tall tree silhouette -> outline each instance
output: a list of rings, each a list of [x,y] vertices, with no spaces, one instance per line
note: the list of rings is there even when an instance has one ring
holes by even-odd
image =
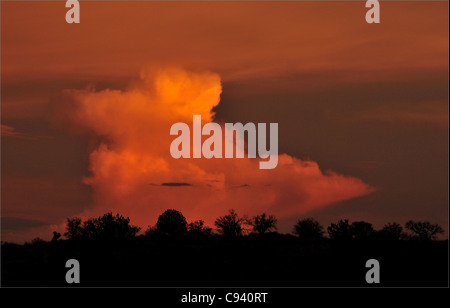
[[[348,219],[343,219],[345,220],[340,219],[337,223],[331,223],[329,227],[327,229],[329,235],[331,239],[342,240],[347,240],[352,239],[352,233],[350,227],[350,225]]]
[[[273,231],[277,229],[276,225],[277,221],[276,217],[272,215],[268,215],[264,212],[263,214],[255,216],[252,218],[248,220],[248,224],[252,226],[254,232],[259,234],[263,234],[266,232]]]
[[[391,223],[388,223],[384,225],[384,226],[379,232],[382,237],[389,240],[401,240],[406,238],[406,234],[403,231],[403,227],[399,224],[395,222]]]
[[[67,218],[67,222],[66,227],[67,232],[64,233],[65,236],[70,239],[75,240],[83,238],[83,235],[84,231],[81,218],[75,217],[73,218]]]
[[[164,213],[160,215],[157,221],[156,227],[157,233],[173,236],[181,235],[187,233],[187,222],[185,218],[182,213],[174,209],[167,209]]]
[[[374,234],[374,229],[372,225],[370,223],[362,221],[356,221],[358,222],[353,222],[350,226],[350,230],[353,238],[358,239],[365,239],[369,237]]]
[[[243,229],[242,225],[245,221],[245,218],[243,218],[239,217],[237,213],[232,209],[230,211],[229,209],[229,214],[218,218],[215,222],[215,226],[217,226],[219,230],[223,235],[232,237],[237,236],[239,236],[243,234]]]
[[[417,239],[429,241],[430,240],[434,240],[436,239],[438,234],[440,234],[444,233],[444,231],[442,227],[437,224],[431,224],[430,222],[426,221],[420,222],[416,222],[411,220],[407,222],[406,221],[405,227],[412,232]]]
[[[323,228],[319,223],[318,221],[312,218],[307,218],[303,219],[299,219],[295,225],[294,228],[293,233],[297,235],[302,240],[308,241],[315,240],[323,238],[323,232],[324,234]]]

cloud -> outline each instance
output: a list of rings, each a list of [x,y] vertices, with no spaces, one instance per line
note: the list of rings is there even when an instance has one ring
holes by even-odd
[[[177,183],[171,182],[169,183],[162,183],[161,186],[177,187],[184,186],[191,186],[191,184],[187,183]]]
[[[64,226],[61,224],[60,226],[52,225],[42,221],[34,219],[23,218],[4,216],[2,216],[1,221],[2,241],[14,242],[19,243],[23,243],[37,237],[42,238],[40,239],[50,240],[53,230],[59,229],[64,233]]]
[[[47,136],[46,136],[26,134],[22,132],[17,132],[14,127],[2,124],[1,127],[1,136],[4,137],[11,137],[23,139],[29,139],[29,140],[33,139],[37,140],[38,139],[48,139],[53,137]]]
[[[18,132],[16,132],[14,128],[10,126],[1,124],[1,136],[4,137],[22,137],[23,135],[22,133]]]
[[[367,172],[374,172],[386,164],[385,162],[377,161],[358,161],[353,164],[353,165],[360,170]]]
[[[2,227],[2,231],[5,230],[11,230],[15,231],[20,230],[26,230],[32,228],[41,227],[47,225],[47,224],[41,221],[36,220],[32,219],[27,219],[12,217],[2,217],[1,219]]]
[[[448,100],[436,100],[434,101],[425,101],[414,104],[410,103],[398,103],[373,110],[360,112],[356,116],[361,120],[374,120],[394,123],[400,121],[415,123],[433,124],[444,128],[448,127]]]
[[[173,159],[169,150],[173,136],[169,135],[171,125],[177,122],[192,123],[192,114],[201,114],[203,124],[214,120],[213,108],[219,104],[222,89],[219,75],[209,72],[192,72],[177,68],[145,69],[140,79],[125,90],[104,89],[100,91],[90,88],[79,90],[66,90],[55,104],[55,123],[75,133],[87,134],[99,140],[98,145],[89,155],[89,170],[92,174],[82,180],[94,190],[94,205],[79,214],[83,217],[97,216],[109,211],[117,212],[130,217],[134,223],[143,226],[154,224],[158,216],[168,207],[181,210],[188,220],[203,219],[210,225],[230,208],[249,215],[266,212],[282,217],[302,214],[341,201],[369,194],[376,189],[357,178],[341,175],[331,171],[322,171],[315,161],[303,161],[285,154],[279,155],[278,166],[271,170],[259,170],[259,159]],[[172,187],[190,186],[188,189],[167,190],[167,186]],[[149,183],[163,183],[160,185],[149,185]]]

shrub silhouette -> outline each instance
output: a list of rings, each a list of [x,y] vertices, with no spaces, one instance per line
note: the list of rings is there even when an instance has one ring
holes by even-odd
[[[356,221],[358,222],[353,222],[350,226],[350,231],[352,235],[353,238],[358,239],[365,239],[369,237],[375,233],[374,229],[372,225],[372,224],[362,221]]]
[[[67,223],[65,236],[72,240],[81,239],[110,240],[125,239],[135,237],[140,230],[140,228],[135,226],[130,225],[130,219],[118,214],[114,215],[110,212],[109,212],[95,219],[90,219],[82,223],[81,218],[76,218],[68,219]]]
[[[352,234],[349,223],[348,219],[343,219],[345,220],[340,219],[335,225],[335,223],[331,223],[330,225],[327,229],[329,235],[331,239],[340,240],[347,240],[352,239]]]
[[[323,228],[319,223],[318,221],[312,218],[307,218],[299,220],[294,227],[293,233],[295,234],[302,240],[308,241],[315,240],[323,238],[323,232],[324,234]]]
[[[35,238],[31,241],[32,246],[33,245],[37,245],[41,243],[45,243],[45,241],[39,237],[37,237]]]
[[[421,240],[427,241],[436,239],[438,234],[440,234],[444,233],[444,231],[442,227],[437,224],[431,224],[430,222],[426,221],[420,222],[416,222],[411,220],[407,222],[406,221],[405,227],[409,230],[414,234],[413,237],[414,238]]]
[[[253,230],[253,232],[260,234],[264,234],[266,232],[273,231],[277,230],[277,229],[276,225],[277,221],[276,217],[272,215],[267,216],[265,212],[263,214],[255,216],[252,219],[248,220],[248,224],[252,226]]]
[[[188,224],[188,234],[193,235],[209,235],[212,233],[212,229],[208,227],[204,226],[204,221],[202,220],[198,220]]]
[[[51,242],[56,242],[61,236],[62,235],[58,232],[54,231],[53,234],[53,236]]]
[[[156,226],[156,229],[158,233],[171,236],[175,236],[185,234],[187,231],[187,223],[185,218],[182,213],[174,209],[169,209],[159,216]]]
[[[229,209],[229,214],[218,218],[215,222],[215,226],[217,226],[219,230],[219,232],[225,236],[233,237],[242,235],[243,234],[243,230],[242,225],[245,221],[245,218],[240,218],[236,212],[232,209],[230,211]]]

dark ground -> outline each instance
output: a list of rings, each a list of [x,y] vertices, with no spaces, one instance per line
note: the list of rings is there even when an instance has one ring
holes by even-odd
[[[313,242],[302,242],[294,236],[274,233],[261,236],[247,236],[231,239],[216,235],[209,236],[172,238],[162,237],[147,237],[141,236],[128,240],[110,242],[90,240],[79,241],[67,240],[20,245],[6,243],[2,245],[1,274],[2,286],[68,286],[65,280],[66,271],[65,264],[68,259],[77,259],[80,264],[80,286],[165,286],[190,287],[194,286],[209,287],[217,286],[238,287],[242,286],[263,287],[314,286],[374,286],[366,283],[365,275],[368,270],[365,266],[367,259],[377,259],[380,263],[380,283],[375,286],[395,286],[410,287],[438,286],[446,287],[448,283],[448,240],[423,242],[415,241],[361,240],[353,240],[345,242],[327,239]]]

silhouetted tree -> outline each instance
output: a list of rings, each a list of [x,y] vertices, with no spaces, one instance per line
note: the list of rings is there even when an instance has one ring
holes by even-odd
[[[420,222],[416,222],[411,220],[411,221],[406,222],[405,227],[412,232],[415,236],[415,238],[422,240],[434,240],[436,239],[438,234],[440,234],[444,233],[444,231],[442,227],[437,224],[431,224],[430,222],[426,221]]]
[[[223,235],[232,237],[234,236],[238,236],[242,235],[243,231],[243,229],[242,225],[245,221],[245,218],[240,218],[236,212],[232,209],[230,211],[229,209],[229,214],[218,218],[215,222],[215,226],[217,226],[219,230]]]
[[[182,213],[174,209],[169,209],[159,216],[156,226],[157,232],[163,234],[173,236],[181,235],[187,233],[187,222],[185,218]]]
[[[100,238],[98,230],[99,229],[98,226],[97,219],[90,219],[84,222],[83,221],[82,230],[82,238],[85,239],[91,239]]]
[[[204,226],[204,221],[202,220],[198,220],[188,224],[188,234],[193,235],[210,235],[212,231],[212,229],[208,227]]]
[[[387,223],[379,232],[383,238],[391,240],[400,240],[405,239],[406,235],[403,231],[403,227],[399,224],[395,222],[391,223]]]
[[[118,214],[114,215],[110,212],[96,218],[87,220],[82,224],[81,218],[68,219],[67,226],[67,232],[64,234],[70,239],[88,239],[111,240],[123,239],[135,237],[138,232],[139,232],[140,228],[135,226],[130,225],[130,219]]]
[[[80,239],[83,237],[83,227],[81,218],[75,217],[73,218],[67,218],[67,222],[66,226],[67,232],[63,234],[68,238],[73,240]]]
[[[293,233],[297,235],[302,240],[309,241],[313,240],[317,240],[323,238],[323,232],[324,234],[323,228],[319,223],[318,221],[313,218],[306,218],[304,219],[299,219],[295,226],[294,227]]]
[[[353,238],[358,239],[365,239],[369,237],[374,234],[374,230],[372,224],[362,221],[356,221],[358,222],[353,222],[350,226],[350,230]]]
[[[135,226],[130,225],[130,219],[118,214],[115,216],[110,212],[106,214],[97,218],[94,222],[96,229],[96,236],[100,238],[111,239],[117,239],[130,238],[135,237],[138,232],[139,232],[140,228]]]
[[[276,225],[277,221],[276,217],[272,215],[267,216],[265,212],[263,214],[255,216],[252,218],[248,220],[248,224],[252,226],[254,232],[259,234],[263,234],[266,232],[274,231],[277,229]]]
[[[339,220],[337,224],[333,223],[327,228],[328,233],[331,239],[342,240],[348,240],[352,238],[352,234],[349,223],[348,219],[342,220],[343,219]]]
[[[158,233],[156,226],[149,226],[147,230],[145,231],[144,235],[146,236],[150,236],[157,235]]]

